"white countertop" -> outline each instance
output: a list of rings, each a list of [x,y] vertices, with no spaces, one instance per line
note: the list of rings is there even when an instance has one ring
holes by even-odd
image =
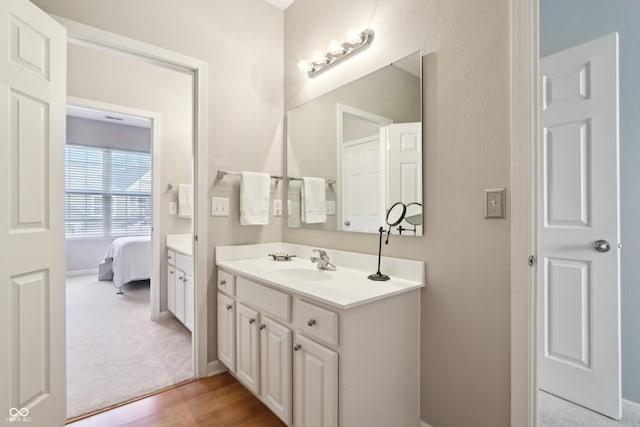
[[[265,253],[273,244],[262,245],[246,245],[242,247],[225,247],[234,249],[227,251],[222,247],[217,249],[217,253],[223,252],[216,265],[229,272],[282,290],[311,298],[340,309],[348,309],[395,295],[424,287],[424,262],[388,258],[383,258],[388,269],[382,268],[382,272],[391,275],[390,281],[380,282],[369,280],[366,276],[375,272],[377,265],[377,256],[326,249],[338,269],[335,271],[318,270],[308,258],[312,248],[299,245],[282,244],[281,248],[299,256],[290,261],[274,261]],[[371,266],[370,271],[362,269],[363,263]],[[402,274],[397,267],[405,267]],[[234,248],[244,248],[241,252]],[[245,253],[245,258],[241,257],[240,253]],[[398,275],[393,275],[390,271],[395,271]],[[275,246],[275,251],[282,250]],[[332,253],[336,255],[335,260]]]
[[[183,254],[190,256],[192,256],[193,242],[191,234],[168,234],[166,237],[166,246],[170,249]]]

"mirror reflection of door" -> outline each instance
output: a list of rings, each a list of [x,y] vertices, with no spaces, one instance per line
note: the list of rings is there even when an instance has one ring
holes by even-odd
[[[339,157],[341,161],[340,168],[343,184],[338,186],[342,201],[341,205],[341,218],[342,230],[354,232],[369,232],[374,231],[384,224],[385,206],[385,151],[384,142],[381,138],[381,129],[393,122],[389,119],[344,105],[338,105],[338,128],[341,152]]]

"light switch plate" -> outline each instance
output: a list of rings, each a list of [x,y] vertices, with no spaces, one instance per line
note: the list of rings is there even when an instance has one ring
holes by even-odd
[[[506,189],[504,188],[500,188],[498,189],[485,189],[485,213],[484,218],[506,218],[506,205],[505,207]]]
[[[326,203],[327,215],[335,215],[336,213],[336,201],[332,200],[327,200]]]
[[[276,200],[273,200],[273,215],[276,216],[282,216],[282,200],[278,199],[274,199]]]
[[[169,214],[172,215],[177,215],[177,202],[169,202]]]
[[[211,202],[211,216],[229,216],[229,199],[227,198],[212,197]]]

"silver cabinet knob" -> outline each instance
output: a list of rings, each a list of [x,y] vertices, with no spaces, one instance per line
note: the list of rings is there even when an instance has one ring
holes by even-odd
[[[252,318],[250,319],[249,320],[249,324],[253,324],[254,323],[256,319]]]
[[[293,347],[294,351],[298,351],[303,347],[299,344],[295,344]]]
[[[226,284],[226,280],[220,280],[220,282],[219,282],[221,286],[225,286]]]
[[[170,271],[169,274],[173,275],[174,273],[174,271]]]
[[[607,252],[609,251],[611,247],[609,242],[605,240],[596,240],[593,245],[596,251],[601,252]]]
[[[232,305],[226,305],[226,309],[229,310],[232,308]]]
[[[316,320],[312,318],[308,320],[307,325],[310,327],[314,326],[316,324]]]
[[[350,227],[351,222],[350,224],[350,220],[349,222],[348,220],[344,222],[344,225],[348,227],[349,225]]]
[[[259,329],[262,330],[266,328],[266,326],[267,325],[263,324],[259,326]]]

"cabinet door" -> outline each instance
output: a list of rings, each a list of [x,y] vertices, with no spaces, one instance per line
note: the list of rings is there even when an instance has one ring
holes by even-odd
[[[235,352],[236,342],[235,313],[234,300],[219,292],[217,293],[217,314],[218,348],[218,358],[230,371],[235,372]]]
[[[260,374],[259,370],[260,366],[259,349],[258,320],[259,321],[257,312],[238,302],[236,308],[236,335],[237,343],[236,347],[237,353],[236,373],[238,378],[243,382],[245,386],[256,394],[260,392],[259,384],[260,380]]]
[[[184,325],[185,321],[185,273],[180,270],[176,270],[176,279],[175,294],[176,296],[175,301],[176,305],[174,314]]]
[[[295,353],[294,380],[295,378],[294,389],[295,403],[294,414],[296,427],[337,427],[338,423],[338,353],[300,335],[296,334],[294,347]]]
[[[291,330],[266,317],[262,317],[260,328],[261,378],[261,395],[264,403],[288,425],[291,424],[292,410],[292,369],[291,352],[292,334]]]
[[[173,266],[169,265],[167,269],[167,302],[169,311],[175,314],[176,310],[175,296],[176,276],[176,271]]]
[[[193,278],[191,275],[185,274],[185,324],[190,331],[193,331],[194,319],[194,287]]]

